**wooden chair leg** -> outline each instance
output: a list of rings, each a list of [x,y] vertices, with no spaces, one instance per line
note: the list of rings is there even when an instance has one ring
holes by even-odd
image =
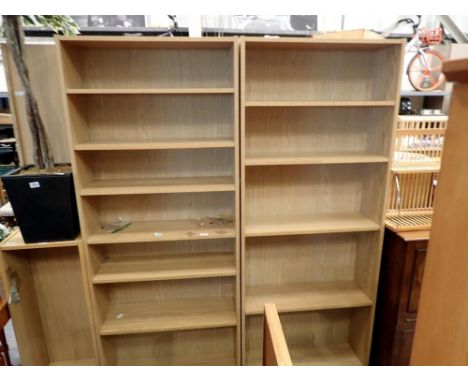
[[[8,345],[6,341],[6,337],[3,329],[1,329],[0,332],[0,357],[2,358],[4,366],[11,366],[11,361],[9,356]]]

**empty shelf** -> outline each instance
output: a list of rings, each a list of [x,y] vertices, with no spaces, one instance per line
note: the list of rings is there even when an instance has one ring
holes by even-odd
[[[293,365],[302,366],[362,366],[362,364],[352,349],[348,344],[340,344],[336,345],[325,345],[306,348],[292,348],[290,352],[293,361]]]
[[[105,320],[100,330],[102,336],[108,335],[129,334],[172,331],[211,328],[230,327],[238,325],[232,296],[225,298],[202,298],[186,300],[176,300],[168,301],[131,303],[111,305],[108,312]]]
[[[362,364],[350,346],[346,344],[326,345],[303,347],[290,347],[289,350],[293,366],[362,366]],[[262,349],[247,350],[247,365],[252,366],[258,366],[262,364]]]
[[[165,280],[196,278],[236,276],[236,270],[233,253],[209,253],[207,254],[169,255],[154,257],[133,256],[123,257],[113,257],[106,260],[102,263],[93,279],[94,284],[133,282]]]
[[[352,281],[338,281],[336,282],[326,282],[304,283],[276,286],[264,286],[248,287],[246,293],[245,313],[248,315],[262,314],[265,303],[275,303],[279,312],[295,312],[357,307],[370,306],[372,303],[368,296]]]
[[[285,153],[285,154],[274,153],[256,154],[246,158],[246,165],[251,166],[283,165],[308,164],[337,164],[370,163],[385,163],[389,161],[387,157],[379,155],[362,153],[341,153],[337,152],[331,153],[319,153],[315,154],[305,153],[299,153]]]
[[[235,230],[234,223],[230,223],[223,225],[210,227],[200,226],[198,220],[177,220],[175,221],[160,221],[134,222],[126,228],[116,233],[108,233],[101,229],[94,232],[88,237],[88,244],[104,244],[142,242],[165,241],[211,239],[235,238]]]
[[[186,149],[209,148],[217,148],[234,147],[235,145],[234,140],[226,138],[207,138],[205,139],[180,139],[160,140],[152,142],[148,141],[123,142],[115,141],[106,141],[98,142],[80,143],[75,146],[75,151],[97,151],[108,150],[112,151],[125,150],[145,150],[168,149]]]
[[[110,88],[101,88],[97,89],[85,88],[87,89],[82,88],[78,89],[67,89],[67,94],[83,95],[90,94],[88,95],[99,94],[229,94],[234,93],[234,88],[163,88],[159,89],[151,88],[127,88],[129,89],[122,88],[118,89]]]
[[[192,177],[143,179],[113,179],[97,180],[93,181],[80,191],[82,196],[143,194],[164,193],[210,192],[235,191],[235,185],[232,177],[224,176],[213,176],[211,177]]]
[[[49,363],[49,366],[98,366],[98,364],[97,360],[93,358],[89,358],[89,359],[66,360],[58,361],[53,361]]]
[[[372,107],[391,106],[395,105],[395,101],[247,101],[245,105],[247,107]]]
[[[0,245],[0,249],[4,251],[18,250],[29,249],[54,248],[63,247],[76,247],[80,244],[81,240],[80,236],[79,236],[73,240],[61,241],[45,242],[29,243],[25,243],[22,237],[21,231],[19,229],[15,229],[11,234],[2,241]]]
[[[118,365],[135,366],[236,366],[236,358],[234,353],[216,352],[218,353],[208,353],[186,354],[180,355],[179,353],[172,356],[164,356],[151,359],[145,359],[127,362],[123,361],[118,362]]]
[[[251,217],[247,218],[245,233],[246,237],[267,236],[292,235],[306,234],[327,233],[361,232],[370,231],[375,231],[380,229],[380,225],[368,218],[358,213],[336,213],[334,214],[322,214],[299,216],[281,216]]]

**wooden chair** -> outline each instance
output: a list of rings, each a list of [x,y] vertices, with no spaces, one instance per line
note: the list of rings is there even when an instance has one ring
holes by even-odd
[[[263,350],[263,366],[292,366],[292,362],[290,357],[288,348],[283,331],[277,310],[275,304],[265,304],[264,309],[264,327]]]
[[[8,350],[8,346],[6,342],[6,336],[5,338],[4,328],[10,318],[7,302],[0,297],[0,366],[7,366],[11,365]]]

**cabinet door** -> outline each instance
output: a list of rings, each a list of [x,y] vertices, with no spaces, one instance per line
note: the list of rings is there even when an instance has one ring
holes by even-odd
[[[398,328],[395,335],[394,350],[391,365],[400,366],[408,366],[410,361],[411,354],[414,335],[415,330],[413,325],[405,328]]]
[[[415,313],[417,312],[424,270],[424,267],[426,256],[427,249],[416,249],[413,258],[413,269],[409,292],[408,300],[407,313]]]

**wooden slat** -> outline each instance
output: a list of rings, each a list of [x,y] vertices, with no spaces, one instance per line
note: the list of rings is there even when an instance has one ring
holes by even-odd
[[[107,233],[101,230],[91,233],[87,240],[88,244],[101,244],[124,243],[150,242],[167,241],[190,240],[216,239],[231,238],[235,237],[235,229],[232,223],[217,227],[200,227],[197,220],[177,220],[175,221],[133,222],[130,226],[121,231],[114,233]]]
[[[155,142],[147,141],[125,142],[112,141],[106,142],[92,142],[76,144],[74,148],[77,151],[84,151],[121,150],[144,150],[167,149],[186,149],[209,148],[217,148],[234,147],[235,143],[232,139],[210,139],[184,139],[162,140]]]
[[[279,312],[297,312],[330,309],[360,307],[373,305],[371,299],[351,281],[337,281],[332,282],[300,283],[296,284],[273,286],[262,286],[248,287],[246,292],[245,313],[249,315],[261,314],[263,311],[263,306],[268,303],[274,303]]]
[[[292,366],[292,362],[289,353],[288,348],[281,324],[276,308],[274,304],[265,304],[264,309],[264,327],[263,350],[263,366]]]
[[[235,191],[235,185],[232,177],[212,176],[214,177],[185,177],[175,178],[115,179],[106,179],[93,181],[81,189],[81,196],[106,195],[121,195],[171,193],[204,192],[220,192]]]
[[[237,325],[237,320],[232,298],[199,298],[201,299],[164,301],[158,302],[141,302],[113,305],[110,306],[108,313],[100,330],[102,336],[110,335],[144,333],[198,329],[211,328],[232,327]]]
[[[344,232],[356,232],[375,231],[380,229],[380,225],[358,213],[344,213],[340,214],[321,214],[306,216],[277,216],[255,217],[247,218],[247,223],[245,227],[245,233],[246,237],[265,236],[290,235]]]
[[[246,157],[245,162],[246,166],[278,165],[311,164],[337,164],[372,163],[386,163],[389,159],[385,156],[362,153],[316,153],[318,154],[294,152],[289,154],[275,153],[256,154]]]
[[[390,106],[394,106],[396,102],[392,101],[246,101],[245,104],[246,107],[369,107]]]
[[[65,241],[44,242],[32,243],[25,243],[22,237],[20,230],[16,229],[5,239],[0,243],[0,250],[5,251],[17,250],[32,249],[50,248],[67,247],[74,247],[78,246],[82,242],[79,235],[75,240]]]
[[[192,254],[182,255],[182,254],[153,257],[140,256],[116,257],[109,258],[102,262],[92,280],[94,284],[134,282],[196,278],[217,277],[227,277],[236,275],[236,270],[233,253],[208,253],[206,254]]]
[[[101,95],[109,94],[107,95],[124,94],[130,95],[135,94],[179,94],[233,94],[235,89],[231,88],[185,88],[179,89],[175,88],[159,89],[148,89],[142,88],[132,89],[128,88],[116,89],[108,89],[103,88],[99,89],[66,89],[67,94],[72,95]]]

